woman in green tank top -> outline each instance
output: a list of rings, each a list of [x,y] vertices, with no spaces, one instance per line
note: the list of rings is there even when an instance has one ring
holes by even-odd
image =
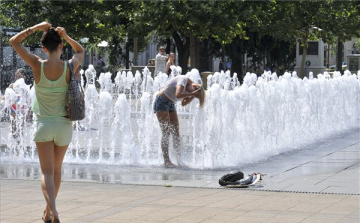
[[[10,43],[22,59],[32,68],[34,77],[36,98],[34,103],[33,110],[36,115],[36,131],[34,135],[34,139],[37,149],[42,173],[41,184],[42,190],[47,204],[42,219],[46,223],[59,223],[59,215],[57,211],[55,201],[60,187],[61,179],[61,169],[64,156],[71,141],[72,133],[72,122],[66,117],[65,102],[66,93],[70,79],[70,73],[66,63],[60,59],[63,46],[62,39],[68,42],[76,53],[71,60],[74,70],[81,65],[84,55],[84,50],[81,45],[68,36],[64,28],[60,27],[54,28],[48,22],[43,22],[24,30],[11,38]],[[35,31],[43,31],[44,33],[41,39],[43,51],[49,56],[45,61],[31,53],[20,43]]]

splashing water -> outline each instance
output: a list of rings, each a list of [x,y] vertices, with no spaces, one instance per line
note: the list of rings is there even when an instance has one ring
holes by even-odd
[[[260,77],[252,73],[246,73],[242,86],[234,74],[232,78],[229,72],[221,71],[207,77],[208,88],[204,109],[199,109],[198,99],[183,108],[178,102],[177,107],[181,131],[181,161],[192,168],[210,168],[229,167],[251,162],[294,149],[340,132],[355,128],[359,120],[360,70],[357,75],[347,72],[343,75],[335,71],[332,77],[327,73],[319,74],[316,79],[311,72],[309,78],[299,79],[296,73],[285,73],[281,76],[267,71]],[[85,72],[88,81],[85,89],[86,109],[86,118],[80,122],[76,122],[72,142],[66,155],[65,162],[72,163],[94,163],[124,165],[162,165],[163,161],[160,144],[161,140],[161,132],[156,116],[152,110],[154,97],[169,77],[161,72],[153,79],[149,70],[145,68],[142,73],[118,72],[112,84],[110,73],[101,73],[98,80],[100,89],[95,88],[96,72],[91,65]],[[25,84],[20,81],[14,84],[14,89],[6,89],[0,115],[9,117],[12,122],[16,123],[16,138],[10,122],[7,126],[8,134],[1,135],[1,160],[37,162],[36,149],[31,136],[35,129],[28,116],[34,94]],[[199,71],[195,69],[186,74],[194,83],[202,83]],[[170,77],[181,75],[181,69],[172,65]],[[16,116],[11,115],[11,107],[16,104]],[[169,149],[174,157],[174,149]]]

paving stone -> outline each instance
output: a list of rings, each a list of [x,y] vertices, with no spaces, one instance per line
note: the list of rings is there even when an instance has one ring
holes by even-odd
[[[84,168],[79,165],[64,164],[64,177],[57,200],[57,206],[62,223],[95,223],[129,222],[133,223],[176,222],[196,223],[229,222],[243,223],[260,222],[278,223],[305,222],[324,222],[328,223],[335,222],[346,223],[359,222],[360,191],[359,180],[360,170],[359,159],[355,158],[358,153],[356,149],[360,148],[360,138],[356,139],[350,137],[327,141],[326,146],[305,149],[272,157],[267,160],[238,167],[246,173],[251,173],[257,171],[267,171],[268,175],[264,179],[261,185],[245,189],[235,189],[221,188],[216,181],[229,170],[190,170],[186,169],[172,170],[157,168],[150,169],[135,167],[127,167],[126,172],[122,168],[104,167],[98,172],[88,166]],[[0,170],[4,171],[0,180],[0,223],[25,222],[40,222],[45,203],[40,186],[39,164],[8,164],[0,163]],[[348,176],[354,176],[355,182],[351,184],[345,183]],[[118,182],[133,182],[133,185],[123,185]],[[13,173],[33,173],[29,176]],[[170,183],[172,187],[164,187]],[[145,186],[154,184],[160,186]]]

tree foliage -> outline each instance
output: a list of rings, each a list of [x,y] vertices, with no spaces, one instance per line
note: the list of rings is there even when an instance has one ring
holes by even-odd
[[[354,44],[357,51],[360,51],[360,38],[358,38],[356,39]]]
[[[175,41],[179,62],[185,72],[187,67],[186,63],[190,53],[190,39],[198,39],[200,43],[205,44],[208,50],[204,53],[231,57],[233,63],[232,72],[239,72],[241,77],[242,65],[242,57],[245,53],[251,55],[254,64],[259,64],[266,60],[269,67],[288,67],[294,52],[295,41],[299,40],[304,48],[304,58],[306,58],[307,41],[314,39],[320,39],[330,44],[360,36],[358,25],[360,21],[359,5],[358,1],[307,1],[303,0],[299,1],[239,1],[235,0],[223,1],[210,0],[206,1],[194,1],[180,0],[170,1],[156,0],[140,1],[136,0],[118,1],[93,0],[87,1],[56,1],[44,0],[40,1],[22,0],[14,0],[10,1],[0,0],[0,26],[22,29],[45,20],[56,26],[63,26],[71,36],[78,40],[85,37],[89,39],[86,47],[93,47],[103,40],[109,41],[109,56],[111,65],[118,65],[124,58],[124,45],[131,49],[133,39],[137,38],[140,50],[146,46],[149,36],[154,35],[164,42],[171,37]],[[39,43],[39,34],[27,40],[26,44],[34,44]]]
[[[211,38],[220,42],[230,42],[235,36],[244,35],[244,31],[242,28],[244,24],[240,21],[236,19],[237,17],[239,6],[236,1],[217,1],[213,0],[207,1],[187,1],[183,0],[173,1],[158,1],[153,0],[141,2],[139,9],[134,18],[136,25],[141,27],[148,28],[155,31],[156,35],[166,38],[172,37],[176,44],[177,49],[179,53],[179,64],[185,71],[187,67],[186,63],[189,56],[190,50],[190,38],[195,37],[201,40]]]

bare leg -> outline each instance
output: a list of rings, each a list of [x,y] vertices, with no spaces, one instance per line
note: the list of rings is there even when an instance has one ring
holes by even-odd
[[[170,112],[169,114],[170,120],[170,124],[169,128],[171,133],[173,136],[173,141],[175,152],[176,150],[178,164],[180,165],[180,139],[179,122],[178,117],[176,112]]]
[[[169,112],[159,111],[156,113],[160,126],[162,132],[161,145],[164,161],[164,165],[167,167],[175,167],[175,165],[170,161],[169,152],[169,146],[170,128],[169,130],[170,121]]]
[[[50,142],[36,142],[37,149],[41,168],[42,174],[41,185],[44,196],[47,204],[50,210],[53,214],[54,215],[58,216],[55,203],[55,196],[54,173],[54,165],[53,161],[54,157],[54,142],[52,141]]]
[[[14,118],[14,120],[11,120],[12,132],[13,138],[16,139],[17,139],[19,135],[18,136],[17,128],[17,124],[15,119],[15,115]]]
[[[62,147],[54,145],[54,161],[53,159],[54,167],[54,176],[55,196],[55,201],[57,196],[60,187],[61,181],[62,163],[68,147],[68,145],[66,146],[62,146]],[[46,206],[44,216],[44,220],[49,220],[50,218],[50,208],[47,204]],[[44,176],[45,175],[42,175],[42,179]]]

